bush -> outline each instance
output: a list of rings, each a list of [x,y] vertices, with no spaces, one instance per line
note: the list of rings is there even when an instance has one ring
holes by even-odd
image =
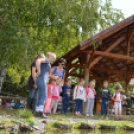
[[[25,109],[23,110],[19,110],[19,116],[22,118],[31,118],[32,116],[32,111],[28,110],[29,109]]]

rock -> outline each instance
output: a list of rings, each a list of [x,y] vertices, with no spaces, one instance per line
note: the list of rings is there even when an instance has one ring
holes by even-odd
[[[126,130],[134,130],[134,127],[126,126],[125,125]]]
[[[80,127],[78,128],[81,129],[95,129],[97,127],[95,125],[86,123],[81,123]]]
[[[102,124],[100,128],[101,129],[116,129],[117,126],[113,126],[105,125]]]
[[[0,129],[5,129],[5,124],[4,123],[0,123]]]
[[[59,128],[68,129],[72,128],[72,125],[59,122],[56,122],[56,127]]]
[[[22,132],[32,132],[33,130],[33,128],[32,127],[21,124],[19,126],[19,130]]]

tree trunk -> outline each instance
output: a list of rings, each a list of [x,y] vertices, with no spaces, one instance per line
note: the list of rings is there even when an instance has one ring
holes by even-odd
[[[6,65],[1,68],[0,69],[0,92],[1,92],[4,81],[4,79],[7,73],[7,66]]]

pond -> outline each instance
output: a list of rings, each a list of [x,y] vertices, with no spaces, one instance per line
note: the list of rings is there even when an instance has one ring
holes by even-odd
[[[76,129],[70,130],[59,129],[55,129],[51,128],[51,130],[47,130],[44,134],[134,134],[134,131],[129,131],[124,129],[120,130],[121,129],[111,130],[101,130],[97,129],[93,130],[80,130]]]

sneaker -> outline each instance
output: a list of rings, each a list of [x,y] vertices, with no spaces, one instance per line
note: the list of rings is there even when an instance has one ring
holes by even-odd
[[[104,116],[101,116],[101,119],[104,119]]]
[[[95,115],[90,115],[92,117]]]
[[[108,116],[106,116],[106,120],[108,120]]]
[[[87,117],[89,117],[89,114],[86,114]]]

